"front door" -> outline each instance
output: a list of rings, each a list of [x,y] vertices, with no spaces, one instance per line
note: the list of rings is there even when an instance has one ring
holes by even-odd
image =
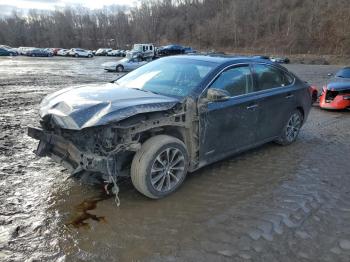
[[[226,90],[230,97],[224,101],[211,102],[209,101],[200,114],[200,158],[207,162],[211,162],[221,158],[226,155],[250,146],[255,143],[256,137],[255,127],[258,121],[259,107],[252,92],[254,88],[252,73],[249,65],[241,65],[227,69],[219,75],[209,88],[221,89]]]

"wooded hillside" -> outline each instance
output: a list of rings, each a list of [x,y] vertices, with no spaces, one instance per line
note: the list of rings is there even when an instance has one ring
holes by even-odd
[[[92,11],[84,8],[70,8],[60,11],[53,11],[45,13],[39,13],[33,10],[26,16],[21,16],[15,13],[10,17],[3,18],[0,22],[0,43],[15,46],[62,47],[79,47],[94,49],[101,47],[125,48],[127,44],[131,44],[139,42],[152,42],[158,45],[173,43],[191,45],[201,50],[231,50],[246,49],[289,53],[350,54],[350,7],[349,0],[147,0],[137,7],[133,7],[129,9],[115,7]]]

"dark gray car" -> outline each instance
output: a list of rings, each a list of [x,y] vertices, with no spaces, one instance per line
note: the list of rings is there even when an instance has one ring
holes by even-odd
[[[309,86],[283,67],[265,60],[246,57],[218,57],[195,55],[162,58],[152,62],[124,76],[112,83],[104,85],[97,84],[64,89],[48,96],[42,101],[40,112],[42,129],[28,128],[29,135],[40,141],[36,154],[40,156],[48,156],[65,166],[77,177],[96,177],[115,185],[118,178],[131,175],[132,182],[138,191],[151,198],[161,198],[175,191],[183,182],[188,171],[192,172],[204,166],[229,156],[271,141],[286,145],[295,141],[311,107],[311,96]]]

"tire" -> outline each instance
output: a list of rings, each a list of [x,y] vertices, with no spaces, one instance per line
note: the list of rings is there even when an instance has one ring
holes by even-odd
[[[116,68],[116,72],[123,72],[124,71],[124,67],[122,65],[118,65]]]
[[[183,183],[186,177],[189,159],[185,144],[177,138],[165,135],[158,135],[149,139],[144,143],[139,151],[134,156],[131,167],[131,177],[133,185],[139,192],[148,197],[154,199],[159,199],[167,196],[176,191]]]
[[[76,58],[80,56],[77,54],[74,55]]]
[[[33,54],[30,56],[34,57],[37,55]]]
[[[288,120],[283,128],[281,136],[275,141],[277,143],[284,146],[289,145],[296,141],[303,123],[303,115],[300,110],[296,110],[292,112],[292,113],[288,119]]]
[[[89,53],[88,58],[92,58],[92,55],[90,54]]]

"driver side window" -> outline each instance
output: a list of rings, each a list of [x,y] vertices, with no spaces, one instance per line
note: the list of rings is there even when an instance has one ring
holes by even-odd
[[[229,93],[231,97],[245,94],[249,93],[253,91],[253,80],[251,71],[249,65],[244,65],[246,66],[242,66],[231,68],[223,72],[214,82],[211,86],[211,88],[219,89],[223,89]]]

